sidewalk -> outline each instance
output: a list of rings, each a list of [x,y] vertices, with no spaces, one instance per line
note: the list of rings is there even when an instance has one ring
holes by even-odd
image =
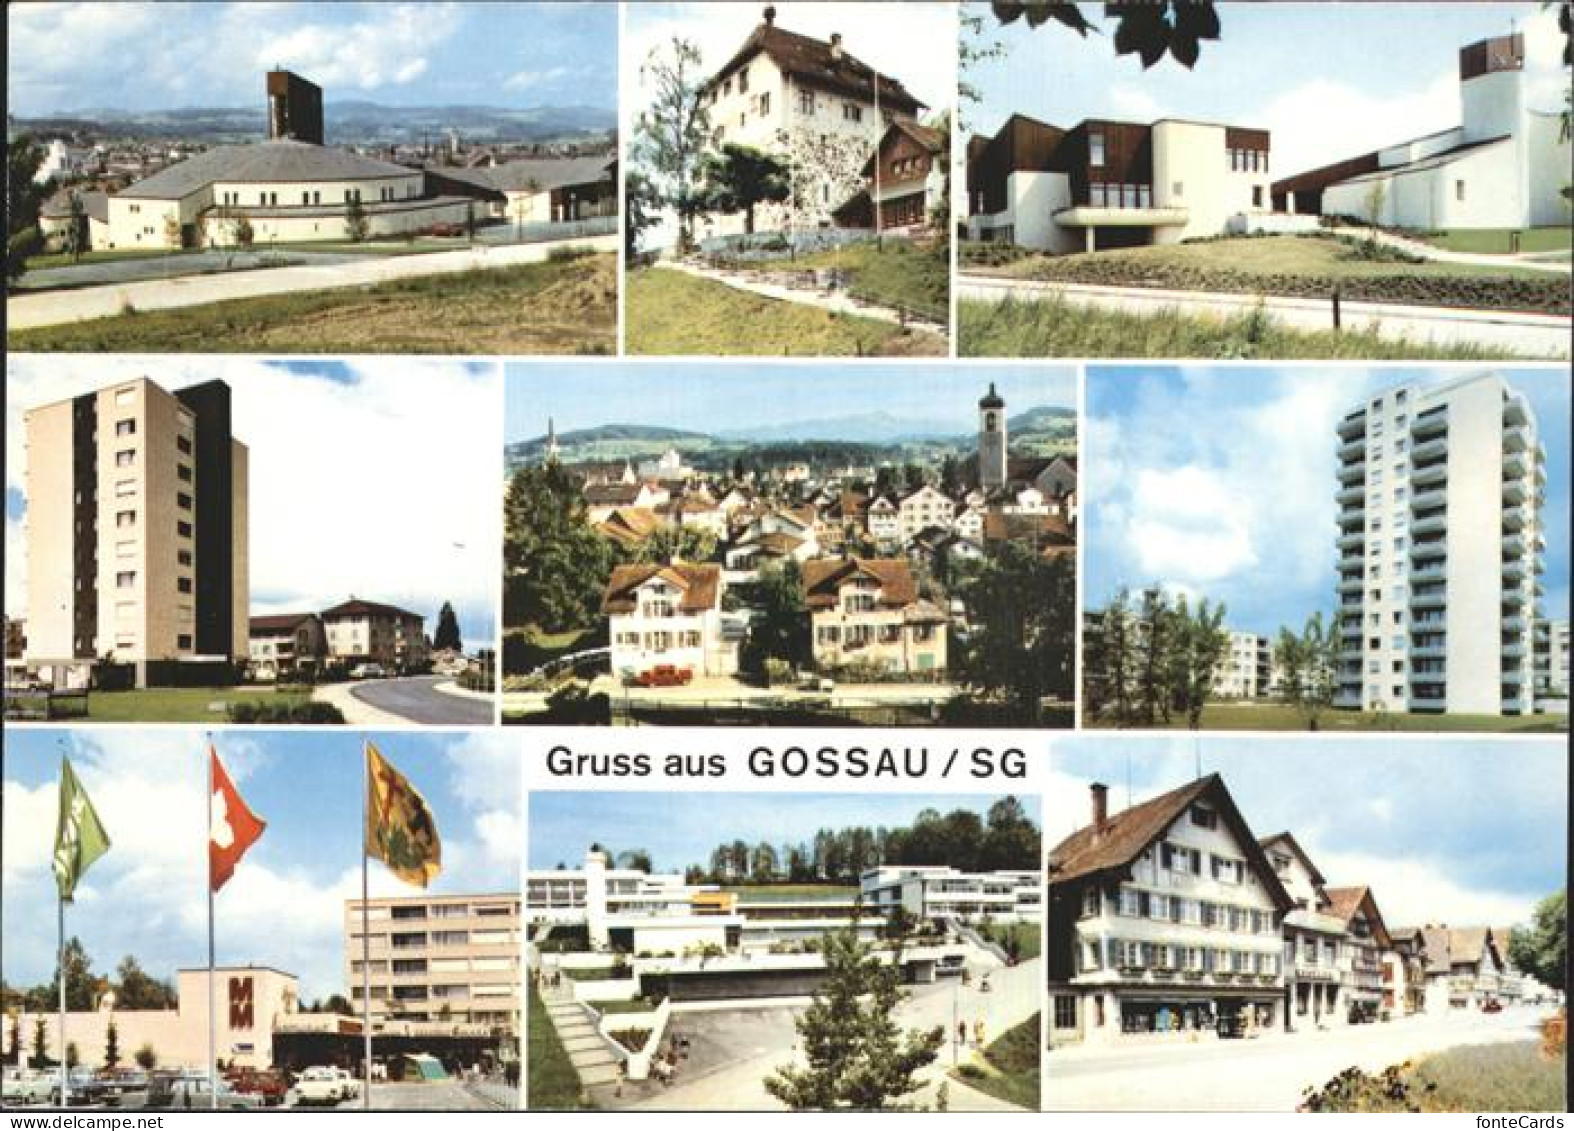
[[[904,319],[899,312],[890,308],[862,302],[843,293],[796,288],[757,280],[744,273],[705,268],[683,261],[658,260],[657,267],[676,271],[767,298],[809,306],[839,314],[869,318],[940,336],[946,332],[943,326],[923,319],[911,318]]]
[[[347,725],[369,727],[406,727],[412,724],[408,720],[398,715],[375,708],[354,695],[352,690],[370,680],[360,683],[342,683],[321,685],[313,688],[311,699],[335,705],[344,716]]]

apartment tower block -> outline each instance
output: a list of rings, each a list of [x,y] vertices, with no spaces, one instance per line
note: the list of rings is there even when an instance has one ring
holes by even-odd
[[[1494,374],[1478,374],[1434,387],[1402,386],[1385,391],[1349,411],[1337,425],[1340,664],[1336,706],[1373,710],[1526,715],[1533,710],[1533,626],[1545,543],[1540,518],[1545,482],[1545,453],[1538,441],[1535,417],[1526,398]]]
[[[28,668],[58,686],[83,686],[97,660],[133,665],[137,685],[205,682],[204,668],[221,680],[248,651],[248,449],[231,435],[229,387],[215,380],[170,393],[143,377],[28,411],[26,418],[25,526],[28,568]]]

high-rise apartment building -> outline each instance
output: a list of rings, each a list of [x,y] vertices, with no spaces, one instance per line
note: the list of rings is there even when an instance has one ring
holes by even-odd
[[[1533,627],[1544,545],[1539,512],[1544,498],[1545,460],[1530,403],[1496,374],[1479,374],[1434,386],[1407,385],[1388,390],[1349,410],[1337,426],[1340,674],[1336,705],[1352,708],[1498,715],[1530,713],[1533,699]]]
[[[518,893],[373,898],[366,903],[371,1017],[374,1032],[393,1022],[474,1024],[514,1032],[520,1004],[521,902]],[[362,905],[359,899],[346,900],[344,926],[346,984],[359,1012],[363,985]]]
[[[231,435],[230,387],[216,380],[171,392],[142,377],[30,410],[26,415],[25,527],[28,568],[27,668],[58,685],[82,685],[98,660],[134,665],[137,685],[201,681],[204,668],[216,682],[230,677],[230,665],[248,654],[248,449]]]

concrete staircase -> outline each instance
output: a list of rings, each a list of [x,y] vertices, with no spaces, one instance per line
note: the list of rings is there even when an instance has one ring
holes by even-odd
[[[596,1029],[585,1007],[573,999],[571,989],[565,988],[543,991],[543,998],[548,1014],[584,1088],[600,1106],[606,1106],[605,1099],[621,1084],[622,1072],[620,1063]]]

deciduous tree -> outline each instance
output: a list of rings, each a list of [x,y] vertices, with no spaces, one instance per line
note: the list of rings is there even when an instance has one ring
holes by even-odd
[[[700,94],[707,74],[701,52],[692,41],[675,36],[665,44],[652,50],[640,70],[640,82],[651,84],[652,97],[636,119],[631,157],[635,168],[651,180],[654,200],[674,211],[678,226],[678,251],[684,254],[693,247],[693,219],[707,208],[706,194],[699,172],[710,129],[707,109]]]
[[[756,208],[763,203],[779,203],[786,200],[790,193],[789,171],[784,163],[774,156],[756,148],[735,143],[725,143],[719,154],[707,154],[700,163],[708,207],[724,214],[744,213],[745,233],[754,233]]]
[[[1565,889],[1545,898],[1537,905],[1531,926],[1527,929],[1516,929],[1512,931],[1508,947],[1508,956],[1515,967],[1554,990],[1565,990],[1567,965],[1567,906]]]

